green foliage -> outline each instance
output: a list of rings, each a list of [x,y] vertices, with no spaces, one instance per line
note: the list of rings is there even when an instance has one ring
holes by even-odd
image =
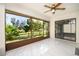
[[[30,27],[26,25],[27,26],[23,26],[25,27],[23,28],[25,32],[28,32]]]
[[[28,25],[22,25],[25,24],[25,22],[22,23],[20,27],[19,26],[15,26],[19,24],[17,20],[17,23],[15,21],[12,21],[12,25],[8,25],[8,24],[6,25],[6,39],[7,41],[15,40],[17,38],[17,36],[20,36],[20,34],[22,31],[21,30],[23,30],[23,31],[28,32],[30,30],[31,24],[29,20],[27,22]],[[15,23],[14,22],[15,22]],[[17,23],[18,23],[18,24]]]
[[[13,40],[17,37],[15,36],[19,36],[19,31],[17,31],[17,28],[11,25],[6,25],[6,40]]]
[[[43,25],[38,21],[36,22],[32,22],[32,25],[33,29],[32,27],[33,31],[38,31],[43,28]]]
[[[31,24],[30,20],[27,20],[27,24],[29,25],[25,25],[23,28],[24,31],[27,32],[31,29]]]
[[[15,20],[10,21],[12,22],[12,25],[8,25],[7,23],[6,28],[6,40],[9,41],[18,39],[25,38],[30,35],[28,34],[24,34],[25,33],[27,32],[28,33],[29,30],[32,29],[34,34],[35,36],[38,35],[40,36],[41,35],[42,37],[43,33],[43,22],[38,21],[34,22],[33,20],[32,24],[30,20],[27,20],[27,23],[26,21],[22,21],[20,24],[19,20],[15,21]],[[47,29],[47,25],[45,23],[44,29],[46,30]],[[26,36],[24,37],[23,35],[24,35]],[[32,25],[32,28],[31,27]],[[22,33],[23,33],[23,34],[22,34]]]

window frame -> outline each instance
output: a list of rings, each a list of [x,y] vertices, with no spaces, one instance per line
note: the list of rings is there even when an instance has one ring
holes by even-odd
[[[36,42],[36,41],[42,40],[46,38],[49,38],[50,35],[49,34],[51,33],[49,32],[50,26],[49,25],[50,22],[45,20],[43,20],[44,19],[36,18],[36,17],[32,17],[33,16],[26,15],[21,13],[15,12],[16,11],[8,10],[8,9],[5,9],[5,14],[8,13],[9,14],[17,15],[17,16],[23,16],[23,17],[27,17],[30,18],[29,20],[32,22],[32,19],[40,20],[43,21],[43,37],[36,37],[36,38],[34,38],[32,37],[33,33],[32,33],[32,23],[31,23],[31,39],[27,39],[27,38],[25,39],[25,40],[21,40],[16,42],[8,43],[6,44],[6,50],[10,50],[21,46],[26,45],[33,42]],[[48,36],[47,37],[44,37],[44,22],[47,22],[48,23]],[[6,15],[5,15],[5,20],[6,20]],[[6,21],[5,21],[5,25],[6,25]],[[6,30],[6,29],[5,29]],[[6,31],[5,31],[6,32]],[[27,39],[27,40],[26,39]]]

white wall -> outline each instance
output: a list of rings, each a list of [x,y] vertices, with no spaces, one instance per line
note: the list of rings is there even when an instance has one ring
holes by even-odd
[[[5,55],[5,9],[3,8],[5,8],[3,4],[0,4],[0,56],[3,55]]]
[[[55,21],[60,20],[62,20],[70,18],[76,18],[76,23],[77,21],[76,26],[77,24],[76,29],[76,43],[79,43],[79,4],[75,3],[70,3],[72,4],[64,4],[64,6],[66,9],[67,10],[60,11],[56,11],[56,15],[55,13],[51,19],[51,21],[50,28],[51,26],[50,31],[50,36],[51,38],[55,38]]]

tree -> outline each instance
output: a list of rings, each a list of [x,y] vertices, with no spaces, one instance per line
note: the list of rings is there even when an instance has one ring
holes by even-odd
[[[19,20],[15,18],[11,18],[11,22],[13,26],[19,27],[20,22],[19,21]]]
[[[38,19],[37,21],[33,22],[35,21],[32,21],[32,28],[33,34],[35,32],[40,34],[35,34],[37,35],[41,35],[41,32],[44,32],[40,30],[44,29],[43,28],[43,22],[40,22]]]
[[[11,22],[13,25],[14,26],[18,28],[18,29],[22,29],[26,32],[28,32],[30,30],[31,24],[30,20],[28,18],[26,23],[26,20],[25,20],[20,23],[20,21],[14,18],[11,18]],[[15,22],[15,20],[16,20],[16,21]]]
[[[11,25],[6,25],[6,40],[13,40],[17,37],[15,36],[19,36],[19,31],[18,33],[17,28]]]
[[[13,26],[15,25],[15,21],[16,19],[15,18],[11,18],[11,22]]]
[[[26,32],[28,32],[29,31],[31,27],[31,23],[30,20],[28,20],[26,21],[28,22],[24,21],[20,24],[20,28],[21,28]]]
[[[32,27],[34,28],[31,28],[35,31],[38,31],[43,28],[43,25],[38,21],[36,22],[32,22]]]
[[[15,23],[15,26],[18,27],[19,27],[19,23],[20,23],[18,19]]]

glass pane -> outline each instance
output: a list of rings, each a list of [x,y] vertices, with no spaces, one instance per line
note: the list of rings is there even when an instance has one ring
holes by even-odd
[[[42,37],[43,37],[43,21],[39,20],[39,36]]]
[[[76,27],[75,29],[76,23],[75,25],[76,19],[72,19],[74,18],[65,20],[56,21],[55,24],[55,34],[56,36],[55,37],[57,38],[69,40],[75,41],[76,35],[76,31],[75,33]]]
[[[32,19],[32,37],[35,37],[33,38],[38,37],[44,36],[43,35],[43,21],[38,20],[36,19]]]
[[[48,22],[44,22],[44,37],[47,37],[48,35]]]
[[[71,33],[71,29],[70,31],[71,27],[70,26],[72,25],[69,24],[65,24],[64,23],[63,28],[64,33]]]
[[[76,29],[75,31],[75,23],[76,25],[75,21],[76,22],[75,20],[71,20],[71,29],[72,27],[71,33],[75,33]]]
[[[11,14],[6,13],[6,41],[8,42],[10,42],[13,41],[11,42],[16,41],[26,39],[32,38],[31,37],[31,33],[30,29],[31,25],[30,21],[28,17],[19,16]]]

